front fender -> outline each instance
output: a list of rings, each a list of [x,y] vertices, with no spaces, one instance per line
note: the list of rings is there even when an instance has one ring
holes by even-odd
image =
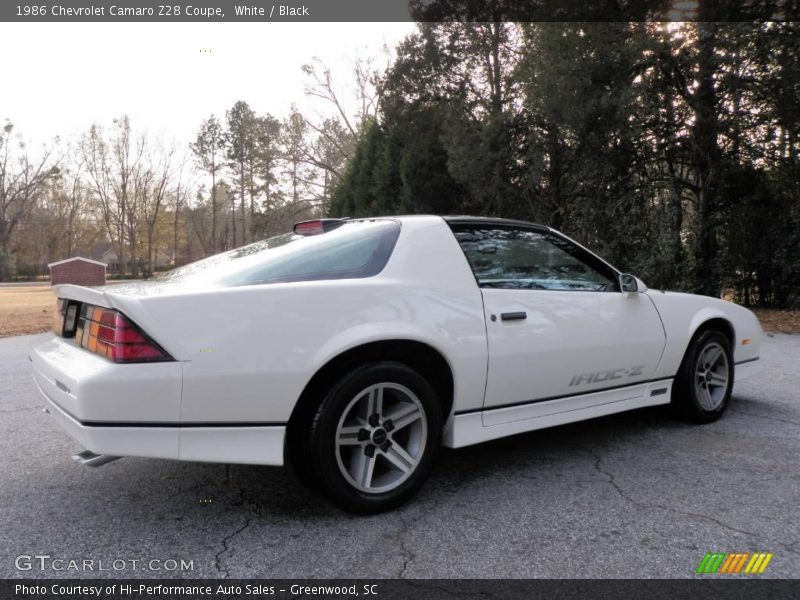
[[[671,292],[651,292],[647,292],[652,299],[663,322],[667,341],[664,353],[654,377],[672,377],[676,375],[691,340],[697,331],[706,323],[714,319],[723,319],[733,331],[733,346],[734,362],[741,363],[758,357],[763,333],[756,317],[750,310],[727,301],[711,297]]]

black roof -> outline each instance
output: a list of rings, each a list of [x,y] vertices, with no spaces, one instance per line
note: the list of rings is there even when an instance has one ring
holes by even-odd
[[[536,229],[544,231],[552,231],[549,227],[543,225],[521,220],[510,219],[490,217],[460,216],[443,216],[442,218],[450,224],[459,225],[475,224],[480,225],[509,226],[524,227]]]

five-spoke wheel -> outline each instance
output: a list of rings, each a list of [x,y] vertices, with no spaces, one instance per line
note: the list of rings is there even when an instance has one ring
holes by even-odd
[[[375,512],[388,509],[401,504],[419,488],[429,472],[441,442],[442,426],[441,403],[432,386],[418,373],[402,363],[383,361],[363,365],[346,374],[327,391],[313,417],[303,449],[302,464],[311,471],[310,476],[320,484],[320,488],[338,505],[353,512]]]
[[[358,490],[368,493],[377,493],[390,490],[403,483],[415,469],[425,450],[427,427],[427,419],[420,399],[409,389],[393,382],[382,382],[364,389],[354,397],[340,418],[336,437],[338,466],[343,476]]]
[[[697,422],[709,422],[718,419],[724,411],[729,401],[732,389],[734,364],[732,359],[731,342],[725,334],[717,330],[709,329],[697,335],[688,349],[675,383],[672,400],[674,407],[682,418]]]
[[[695,389],[698,400],[704,409],[712,411],[718,408],[723,401],[727,391],[729,379],[729,368],[728,361],[724,348],[717,342],[709,342],[699,354],[696,366],[696,374]]]

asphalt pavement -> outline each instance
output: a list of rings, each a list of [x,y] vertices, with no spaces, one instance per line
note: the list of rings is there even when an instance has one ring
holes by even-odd
[[[458,450],[447,450],[419,495],[400,510],[367,518],[347,515],[308,493],[284,469],[126,458],[95,469],[77,466],[69,456],[81,449],[41,410],[42,402],[30,377],[27,351],[41,335],[0,339],[0,577],[365,577],[448,578],[537,577],[560,578],[690,578],[706,552],[758,551],[775,553],[763,577],[799,577],[800,567],[800,336],[776,335],[767,339],[762,351],[762,373],[737,385],[731,406],[721,421],[701,427],[674,421],[664,408],[647,409],[523,435]]]

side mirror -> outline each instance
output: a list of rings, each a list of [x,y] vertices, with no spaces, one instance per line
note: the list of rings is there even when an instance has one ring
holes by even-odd
[[[634,275],[622,273],[619,277],[619,281],[620,291],[624,293],[638,293],[640,290],[638,280]]]

